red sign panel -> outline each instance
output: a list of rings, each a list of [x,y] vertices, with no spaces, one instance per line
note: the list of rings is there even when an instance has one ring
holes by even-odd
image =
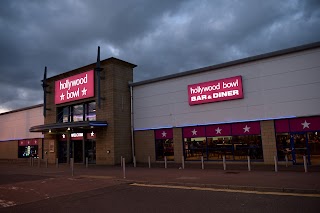
[[[23,140],[19,140],[18,142],[19,144],[17,145],[22,146],[34,146],[39,144],[37,143],[39,143],[41,139],[37,140],[39,139],[25,139]]]
[[[158,139],[172,139],[173,137],[173,129],[171,128],[167,128],[165,129],[161,129],[155,130],[155,138]]]
[[[320,129],[320,117],[318,116],[316,117],[310,117],[294,118],[289,120],[289,123],[291,132],[298,132],[315,131],[319,131]]]
[[[215,124],[217,125],[212,125],[206,126],[206,136],[210,137],[223,136],[230,136],[231,134],[231,124]]]
[[[260,122],[258,121],[254,122],[249,122],[235,123],[231,124],[232,126],[232,135],[259,135],[261,131],[260,130]]]
[[[287,119],[282,119],[280,120],[275,120],[275,129],[277,133],[283,133],[290,132],[289,127],[289,120]]]
[[[183,130],[183,134],[184,138],[190,138],[203,137],[207,136],[205,134],[205,127],[203,126],[195,126],[193,127],[184,127]]]
[[[55,82],[55,104],[59,104],[68,102],[87,98],[95,96],[94,95],[94,72],[95,71],[91,70],[86,72],[62,79]]]
[[[222,101],[237,99],[243,98],[242,79],[241,75],[229,78],[223,79],[207,82],[190,85],[188,85],[188,91],[189,105],[193,105],[207,103]]]
[[[83,133],[71,133],[70,136],[71,136],[71,140],[83,140]],[[91,133],[87,133],[87,138],[85,139],[96,139],[96,134],[92,131]],[[59,136],[60,141],[67,141],[67,135],[65,134],[63,134]]]

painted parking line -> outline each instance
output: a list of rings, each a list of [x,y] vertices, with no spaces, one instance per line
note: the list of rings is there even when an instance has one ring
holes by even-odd
[[[180,189],[187,190],[207,191],[220,192],[242,193],[251,194],[270,195],[289,196],[308,197],[313,197],[320,198],[320,194],[306,194],[298,193],[278,192],[267,192],[255,191],[243,190],[223,189],[210,188],[198,187],[181,186],[167,185],[144,184],[137,183],[132,183],[131,186],[145,187],[158,188]]]

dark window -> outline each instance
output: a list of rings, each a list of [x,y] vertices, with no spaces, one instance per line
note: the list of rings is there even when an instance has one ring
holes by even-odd
[[[167,158],[167,160],[174,160],[174,148],[173,139],[156,139],[156,144],[155,142],[156,148],[156,160],[164,160],[164,156],[168,157]]]
[[[185,156],[186,160],[200,160],[202,155],[206,160],[221,160],[225,155],[227,160],[246,160],[248,155],[253,160],[263,160],[263,156],[261,136],[259,135],[246,135],[244,136],[235,136],[213,137],[184,138],[184,146]]]

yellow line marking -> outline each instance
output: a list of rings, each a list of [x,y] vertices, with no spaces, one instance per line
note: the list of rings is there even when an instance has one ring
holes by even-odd
[[[157,188],[161,188],[180,189],[190,190],[207,191],[221,192],[240,193],[253,194],[270,195],[289,196],[308,197],[315,197],[320,198],[320,194],[304,194],[298,193],[278,192],[268,192],[254,191],[244,190],[224,189],[208,188],[198,187],[180,186],[164,185],[144,184],[134,183],[129,185],[133,186],[148,187]]]
[[[81,175],[80,177],[88,178],[99,179],[111,179],[115,177],[111,176],[100,176],[86,175]]]

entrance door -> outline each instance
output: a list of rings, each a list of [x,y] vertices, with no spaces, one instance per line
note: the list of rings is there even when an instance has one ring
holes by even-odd
[[[290,138],[292,153],[293,164],[302,164],[304,163],[303,158],[303,156],[306,156],[308,165],[309,164],[311,164],[310,159],[310,152],[308,148],[308,141],[306,133],[303,133],[299,134],[291,134],[291,140]]]
[[[71,156],[69,156],[74,158],[74,162],[77,163],[82,163],[83,161],[83,155],[82,140],[81,141],[79,140],[72,140],[70,144],[70,150]]]
[[[85,154],[87,158],[88,156],[88,163],[93,164],[97,163],[96,162],[96,144],[95,140],[89,139],[87,139],[85,145]]]

